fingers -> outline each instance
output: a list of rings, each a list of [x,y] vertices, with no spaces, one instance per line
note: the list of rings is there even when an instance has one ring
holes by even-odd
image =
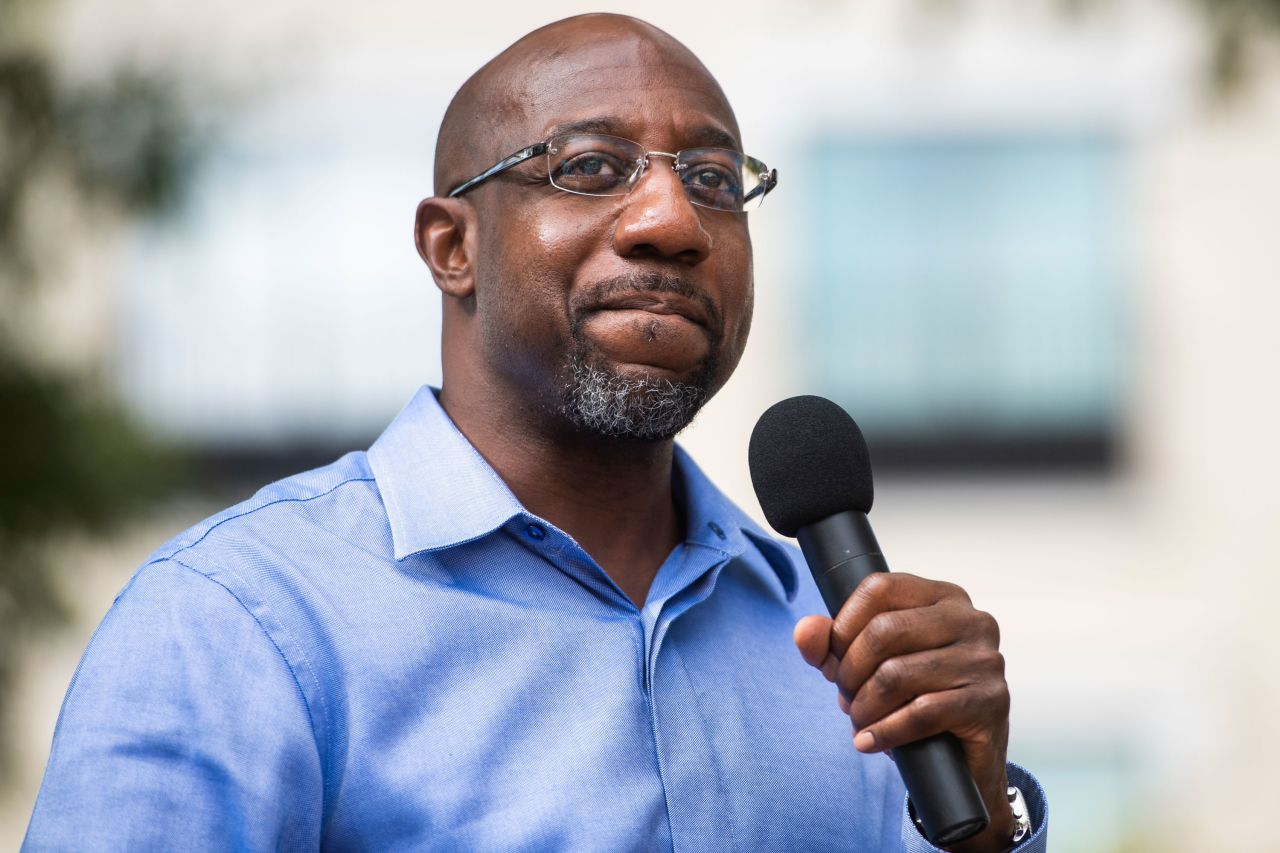
[[[905,573],[876,573],[864,578],[833,620],[832,633],[832,653],[842,658],[854,640],[877,614],[887,611],[897,611],[930,606],[945,600],[955,600],[967,605],[972,604],[964,590],[953,584],[929,580]]]
[[[907,704],[857,731],[853,744],[862,752],[887,751],[948,730],[960,738],[972,769],[985,768],[983,757],[994,751],[1003,755],[1003,739],[1007,738],[1008,692],[1001,681],[970,684],[960,688],[918,695]]]
[[[900,573],[866,577],[834,618],[808,616],[795,625],[794,639],[804,659],[837,685],[838,702],[854,725],[854,746],[862,752],[886,752],[949,730],[960,740],[968,765],[994,818],[1001,807],[1007,812],[1004,763],[1008,737],[1009,692],[1004,676],[1004,658],[999,652],[999,627],[991,615],[975,609],[967,594],[957,586]]]
[[[856,693],[848,704],[847,712],[857,727],[866,729],[922,696],[960,690],[976,686],[979,691],[986,689],[984,685],[1003,681],[1004,660],[998,651],[961,646],[953,646],[890,658],[884,661]]]
[[[949,599],[929,606],[906,610],[889,610],[873,615],[842,657],[836,680],[847,697],[852,698],[860,692],[867,681],[887,664],[915,653],[967,643],[982,649],[996,650],[998,646],[998,627],[991,616],[955,599]],[[879,673],[882,680],[896,675],[899,664]]]

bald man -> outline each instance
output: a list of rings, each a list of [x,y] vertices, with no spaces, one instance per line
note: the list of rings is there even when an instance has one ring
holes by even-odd
[[[26,843],[28,849],[709,850],[932,850],[914,824],[889,749],[943,730],[957,735],[992,818],[988,830],[952,850],[1044,849],[1043,797],[1033,778],[1005,760],[1009,700],[995,622],[955,587],[902,574],[875,578],[833,620],[817,615],[823,606],[795,548],[774,541],[708,481],[672,439],[729,377],[741,357],[751,320],[753,277],[747,214],[776,186],[777,173],[746,153],[725,94],[698,59],[667,34],[631,18],[595,14],[561,21],[526,36],[469,78],[448,109],[439,132],[434,195],[418,207],[414,240],[443,298],[443,387],[422,389],[369,451],[281,482],[171,540],[140,569],[101,624],[70,687]]]

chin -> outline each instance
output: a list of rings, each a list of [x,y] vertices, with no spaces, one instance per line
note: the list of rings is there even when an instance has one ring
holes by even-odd
[[[637,440],[654,441],[671,439],[689,424],[718,387],[715,359],[708,359],[681,374],[658,366],[629,364],[615,365],[579,350],[568,366],[563,387],[562,413],[579,428],[601,436]]]

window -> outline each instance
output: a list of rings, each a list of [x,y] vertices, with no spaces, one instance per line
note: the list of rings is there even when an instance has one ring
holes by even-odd
[[[1116,141],[1100,136],[1065,136],[843,139],[817,144],[807,180],[816,215],[810,233],[813,267],[802,310],[801,359],[815,388],[848,408],[866,432],[878,468],[929,470],[981,470],[1055,467],[1101,471],[1113,464],[1124,389],[1127,337],[1124,299],[1126,242],[1120,152]]]

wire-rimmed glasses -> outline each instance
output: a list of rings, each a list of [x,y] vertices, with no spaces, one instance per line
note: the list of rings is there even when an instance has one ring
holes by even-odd
[[[488,169],[451,190],[447,197],[457,197],[506,170],[540,155],[545,155],[547,172],[551,184],[560,190],[586,196],[615,196],[627,194],[642,178],[653,156],[670,158],[690,203],[711,209],[735,212],[754,210],[777,184],[777,171],[768,169],[763,162],[735,150],[711,147],[685,149],[675,153],[647,151],[638,142],[603,134],[572,133],[558,136],[526,147],[501,160]]]

